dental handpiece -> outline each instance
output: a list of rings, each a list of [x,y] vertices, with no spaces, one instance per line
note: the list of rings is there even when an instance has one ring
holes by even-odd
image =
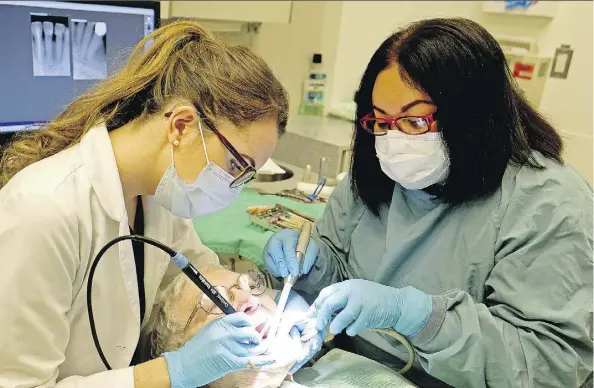
[[[277,333],[284,310],[290,293],[292,288],[299,276],[302,270],[302,264],[304,256],[308,246],[312,228],[312,224],[308,221],[305,221],[301,228],[301,230],[296,249],[296,253],[299,271],[297,275],[290,275],[284,278],[284,285],[279,297],[276,310],[272,319],[263,330],[262,333],[268,333],[268,339],[273,340]]]
[[[172,257],[173,261],[181,270],[222,312],[227,315],[235,313],[236,311],[232,306],[204,277],[189,261],[187,258],[180,253],[178,253]]]
[[[284,280],[284,284],[290,284],[291,288],[294,285],[302,271],[303,259],[305,255],[309,242],[312,229],[312,222],[305,221],[302,226],[297,245],[296,250],[296,254],[298,265],[298,275],[288,275]]]

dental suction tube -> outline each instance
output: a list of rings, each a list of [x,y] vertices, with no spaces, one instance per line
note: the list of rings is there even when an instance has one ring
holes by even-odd
[[[172,258],[172,260],[192,282],[196,284],[205,295],[207,295],[220,310],[227,315],[235,313],[236,311],[228,301],[219,293],[216,290],[200,273],[189,261],[187,258],[180,253],[176,253]]]
[[[126,240],[132,240],[141,242],[159,248],[168,254],[172,260],[181,270],[206,296],[210,298],[215,305],[228,315],[236,312],[229,302],[208,282],[183,254],[177,252],[166,245],[153,239],[139,235],[127,235],[120,236],[108,242],[97,254],[91,266],[87,286],[87,307],[91,332],[92,336],[97,352],[103,363],[108,370],[112,369],[105,356],[100,345],[95,325],[92,306],[92,289],[93,279],[98,263],[108,249],[119,242]]]

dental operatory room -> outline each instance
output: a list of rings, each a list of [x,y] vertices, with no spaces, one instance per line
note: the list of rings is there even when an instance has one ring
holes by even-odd
[[[593,90],[593,1],[353,1],[323,0],[211,1],[0,1],[0,349],[0,388],[433,388],[571,388],[594,387]]]

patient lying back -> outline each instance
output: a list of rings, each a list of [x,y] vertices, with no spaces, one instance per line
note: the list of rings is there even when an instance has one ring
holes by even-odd
[[[153,312],[150,325],[151,357],[157,357],[165,352],[176,350],[188,341],[208,323],[222,316],[222,312],[183,274],[179,274],[169,285],[162,294]],[[236,310],[251,315],[259,324],[256,329],[260,332],[274,313],[276,305],[273,299],[276,291],[266,289],[262,275],[257,273],[241,274],[230,271],[220,266],[211,266],[199,270],[208,281],[226,296]],[[272,365],[256,370],[245,370],[231,373],[210,384],[210,388],[227,387],[279,388],[283,383],[289,370],[303,355],[300,339],[289,337],[289,327],[283,325],[273,343],[268,344],[268,352],[274,354],[277,361]]]

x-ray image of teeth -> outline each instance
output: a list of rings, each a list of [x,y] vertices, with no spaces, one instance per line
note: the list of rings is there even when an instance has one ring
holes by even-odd
[[[104,22],[93,22],[78,20],[72,20],[72,30],[73,70],[73,78],[76,80],[94,80],[107,78],[107,61],[106,57],[107,31],[107,24]]]
[[[33,70],[34,76],[68,76],[71,74],[70,67],[70,39],[68,18],[64,17],[47,17],[35,15],[31,15],[31,34],[32,40]]]

